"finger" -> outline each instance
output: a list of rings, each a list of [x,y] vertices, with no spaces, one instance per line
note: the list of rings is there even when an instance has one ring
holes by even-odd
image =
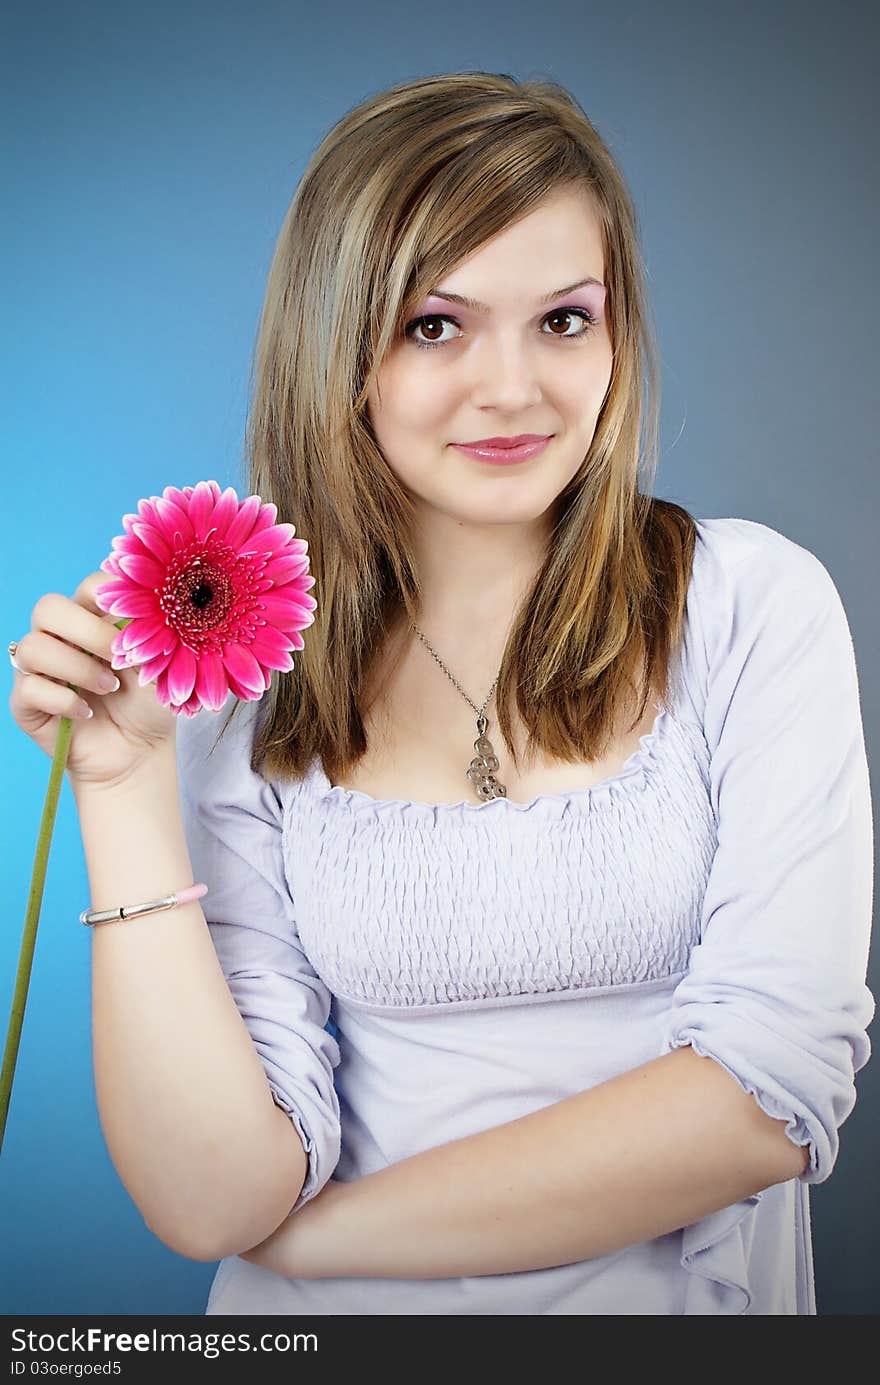
[[[83,597],[84,604],[77,598],[69,598],[56,593],[47,593],[40,598],[32,611],[32,627],[34,631],[43,631],[67,643],[77,649],[108,662],[112,659],[112,645],[119,632],[111,616],[99,612],[86,588]]]
[[[33,674],[21,680],[13,696],[19,708],[29,711],[80,719],[92,716],[92,710],[86,700],[79,697],[75,691],[38,674]]]
[[[120,680],[108,669],[103,661],[69,645],[45,631],[38,630],[27,633],[19,644],[15,657],[21,673],[52,678],[102,695],[120,687]]]
[[[87,575],[77,588],[72,599],[82,604],[91,611],[99,615],[106,620],[112,621],[117,619],[102,611],[95,598],[95,592],[100,586],[108,584],[114,580],[112,576],[105,571],[99,570]]]

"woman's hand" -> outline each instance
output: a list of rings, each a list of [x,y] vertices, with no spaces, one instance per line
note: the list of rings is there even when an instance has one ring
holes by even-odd
[[[340,1201],[344,1199],[347,1184],[330,1179],[323,1189],[283,1222],[265,1241],[239,1254],[240,1258],[289,1278],[326,1278],[344,1274],[334,1257],[334,1251],[339,1242],[335,1227]]]
[[[98,684],[101,674],[112,674],[114,660],[112,646],[119,633],[113,617],[101,611],[95,599],[95,589],[109,581],[106,573],[100,570],[86,576],[71,598],[55,593],[43,594],[32,609],[31,628],[20,640],[15,655],[16,668],[9,704],[15,722],[51,759],[55,753],[61,716],[74,718],[65,770],[72,785],[113,786],[131,777],[141,765],[175,744],[177,715],[157,700],[155,684],[140,685],[139,670],[118,665],[118,687],[109,691]],[[76,709],[82,703],[94,713],[90,719],[80,719]]]

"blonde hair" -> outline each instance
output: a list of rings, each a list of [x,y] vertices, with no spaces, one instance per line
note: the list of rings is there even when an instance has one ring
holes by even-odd
[[[364,719],[372,674],[392,629],[417,618],[420,590],[413,554],[413,501],[380,452],[366,411],[369,386],[416,304],[450,269],[559,188],[582,187],[589,193],[601,224],[613,362],[609,386],[584,463],[558,499],[559,511],[543,565],[515,614],[496,685],[497,727],[513,760],[511,699],[529,733],[529,750],[570,762],[598,759],[618,731],[618,719],[634,691],[640,703],[629,730],[639,724],[651,690],[666,705],[671,659],[682,633],[696,531],[693,517],[680,506],[639,491],[639,468],[653,482],[658,460],[659,370],[633,203],[611,153],[574,97],[556,83],[477,71],[427,77],[392,87],[354,107],[322,139],[297,187],[275,246],[256,342],[245,452],[250,464],[250,491],[273,503],[308,546],[316,610],[291,671],[273,675],[253,742],[252,769],[277,780],[301,777],[318,754],[331,784],[342,779],[367,749]]]

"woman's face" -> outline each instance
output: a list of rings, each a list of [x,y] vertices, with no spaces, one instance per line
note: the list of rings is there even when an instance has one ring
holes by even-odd
[[[433,287],[434,292],[421,301],[382,366],[368,399],[369,418],[384,458],[424,509],[472,524],[527,523],[544,515],[581,465],[590,444],[611,377],[612,346],[605,313],[604,261],[599,225],[587,194],[579,188],[553,194],[537,209],[501,233]],[[522,434],[553,435],[548,445],[529,460],[497,467],[461,451],[454,444]],[[597,280],[543,302],[551,292],[590,277]],[[450,293],[485,304],[486,311],[447,300]]]

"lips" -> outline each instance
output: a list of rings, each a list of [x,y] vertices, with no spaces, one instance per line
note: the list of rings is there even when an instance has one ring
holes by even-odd
[[[511,437],[491,437],[473,441],[469,441],[455,445],[461,446],[486,448],[496,450],[502,448],[513,447],[545,441],[550,435],[523,434]]]
[[[455,449],[479,461],[497,465],[511,465],[528,460],[542,452],[551,441],[552,435],[529,435],[533,440],[520,443],[510,439],[504,439],[504,446],[480,444],[451,444]]]

